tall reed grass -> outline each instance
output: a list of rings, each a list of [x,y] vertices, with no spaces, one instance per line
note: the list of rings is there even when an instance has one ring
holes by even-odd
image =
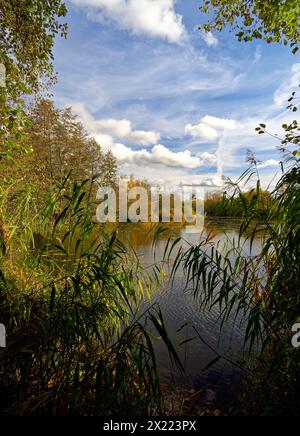
[[[141,313],[141,304],[153,287],[152,279],[144,274],[134,254],[119,241],[116,233],[107,233],[94,219],[94,179],[72,184],[68,176],[58,188],[52,187],[45,204],[37,204],[35,188],[19,182],[1,187],[0,206],[1,249],[0,266],[0,320],[7,328],[7,348],[0,352],[0,414],[5,415],[128,415],[163,413],[163,405],[153,345],[153,332],[164,340],[172,358],[181,366],[175,351],[168,337],[159,308],[153,305],[146,313]]]
[[[191,290],[196,300],[207,309],[218,306],[223,326],[229,318],[239,320],[245,329],[245,344],[250,352],[260,350],[256,360],[257,365],[254,374],[248,381],[245,400],[242,407],[242,412],[248,414],[298,414],[300,405],[299,399],[300,385],[300,361],[299,350],[292,347],[292,326],[300,321],[300,179],[299,142],[299,127],[295,121],[291,126],[285,125],[286,137],[282,142],[283,161],[281,165],[282,173],[266,204],[259,172],[259,165],[254,156],[249,153],[250,168],[235,182],[227,181],[227,190],[232,194],[224,198],[225,206],[229,208],[238,201],[243,212],[238,240],[230,246],[227,252],[218,244],[214,244],[206,239],[195,245],[191,244],[187,250],[183,248],[180,238],[168,244],[167,259],[176,254],[171,276],[175,278],[178,270],[183,268],[186,278],[186,288]],[[253,243],[258,237],[261,241],[262,249],[258,254],[253,251]],[[250,248],[250,253],[244,250],[245,239]],[[264,134],[266,125],[260,125],[259,131]],[[211,364],[215,363],[224,356],[217,356]]]

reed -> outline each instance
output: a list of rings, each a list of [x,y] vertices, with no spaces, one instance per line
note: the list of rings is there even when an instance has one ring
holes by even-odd
[[[52,189],[44,205],[37,204],[34,188],[23,183],[2,187],[0,208],[1,218],[0,301],[0,320],[7,328],[7,348],[0,354],[0,413],[12,415],[106,415],[110,414],[127,415],[163,413],[163,405],[153,345],[153,332],[165,341],[171,356],[180,367],[181,365],[167,334],[159,308],[153,305],[145,314],[141,310],[141,304],[154,285],[148,276],[144,274],[134,254],[119,241],[116,232],[109,233],[95,222],[93,198],[94,179],[73,184],[67,176],[59,188]]]
[[[192,292],[196,301],[206,308],[218,307],[223,326],[231,316],[245,329],[245,346],[249,353],[255,352],[248,361],[255,359],[256,364],[255,369],[247,383],[248,389],[243,405],[243,414],[299,414],[300,365],[299,351],[292,346],[292,326],[300,321],[300,176],[298,123],[294,122],[291,126],[283,125],[286,135],[281,148],[283,155],[282,174],[271,194],[273,200],[265,205],[266,198],[262,190],[258,164],[254,156],[249,154],[250,168],[235,182],[227,181],[227,189],[231,191],[231,197],[224,199],[228,208],[239,203],[242,213],[239,238],[224,250],[224,246],[213,243],[208,237],[195,245],[190,244],[189,249],[183,249],[182,240],[169,241],[166,256],[169,260],[175,253],[175,261],[170,275],[175,279],[177,272],[183,269],[186,279],[186,288]],[[258,237],[261,241],[262,249],[258,254],[253,251],[253,243]],[[250,256],[244,248],[244,240],[250,247]],[[265,134],[266,126],[262,124],[258,131]],[[225,357],[217,355],[212,364]],[[245,192],[247,185],[251,191]]]

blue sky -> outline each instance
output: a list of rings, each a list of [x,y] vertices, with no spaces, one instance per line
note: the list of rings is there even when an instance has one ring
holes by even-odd
[[[148,179],[152,182],[164,182],[172,184],[188,183],[212,187],[221,186],[221,176],[225,175],[234,179],[242,173],[247,165],[245,159],[247,149],[251,149],[262,162],[260,170],[265,186],[279,170],[278,163],[281,157],[276,150],[277,141],[266,136],[258,136],[254,130],[260,122],[265,122],[273,133],[280,133],[282,123],[291,119],[292,115],[285,110],[287,97],[300,82],[300,64],[297,56],[292,55],[287,47],[266,44],[260,41],[246,44],[237,42],[233,34],[226,31],[220,34],[204,35],[198,30],[198,25],[206,19],[197,10],[202,0],[68,0],[69,35],[67,41],[58,41],[55,50],[55,65],[59,75],[59,84],[54,88],[55,101],[60,107],[71,106],[87,129],[105,149],[111,149],[118,159],[122,173]]]

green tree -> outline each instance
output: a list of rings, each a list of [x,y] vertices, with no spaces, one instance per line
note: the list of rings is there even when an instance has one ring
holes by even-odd
[[[40,100],[31,108],[30,117],[30,125],[26,130],[27,135],[26,142],[32,146],[34,152],[32,157],[28,157],[34,161],[39,161],[37,167],[42,171],[41,176],[46,179],[50,179],[55,180],[64,178],[67,173],[71,172],[71,178],[77,180],[94,176],[98,170],[99,163],[102,159],[102,154],[100,145],[92,138],[88,134],[83,126],[72,112],[71,108],[59,109],[55,108],[53,102],[48,100]]]
[[[66,15],[67,10],[63,0],[0,0],[0,63],[4,65],[6,72],[6,87],[0,88],[0,109],[1,113],[0,124],[0,159],[9,156],[19,140],[22,128],[26,125],[24,107],[24,97],[42,90],[55,81],[55,77],[53,65],[53,48],[56,35],[65,37],[67,32],[67,26],[59,20]]]
[[[31,149],[30,153],[25,154],[20,151],[14,153],[14,165],[4,158],[0,163],[0,171],[3,178],[8,180],[25,178],[27,183],[35,185],[39,190],[46,191],[52,186],[56,185],[70,173],[70,180],[80,180],[93,177],[99,172],[99,166],[103,159],[103,155],[100,145],[88,135],[82,124],[78,121],[70,108],[62,109],[55,108],[53,102],[48,100],[38,100],[31,108],[28,116],[29,124],[24,130],[24,134],[21,142],[24,148]]]
[[[263,39],[269,43],[274,42],[282,42],[286,45],[290,44],[294,53],[298,50],[297,46],[300,41],[300,8],[298,0],[225,0],[204,0],[203,4],[200,8],[201,12],[213,14],[211,20],[203,26],[205,31],[221,31],[228,25],[237,32],[236,35],[240,41],[250,41],[254,39]]]
[[[103,155],[101,160],[99,164],[99,174],[98,183],[102,186],[107,186],[116,187],[117,183],[118,175],[118,170],[117,161],[115,157],[111,151],[109,151]]]

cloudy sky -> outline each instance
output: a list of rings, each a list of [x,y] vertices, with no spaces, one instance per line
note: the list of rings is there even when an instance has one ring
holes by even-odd
[[[292,115],[286,109],[286,101],[292,91],[300,82],[300,62],[298,57],[291,54],[288,48],[277,45],[270,46],[262,42],[238,43],[233,34],[226,31],[220,34],[202,34],[197,28],[205,19],[197,9],[202,0],[68,0],[69,12],[69,36],[67,41],[58,41],[55,52],[59,83],[54,89],[56,103],[61,107],[72,106],[91,135],[95,137],[104,148],[111,149],[118,159],[122,173],[146,179],[153,182],[184,183],[215,187],[220,185],[220,179],[223,174],[236,179],[247,166],[245,157],[248,149],[252,150],[261,162],[260,170],[266,186],[279,170],[280,156],[276,149],[278,142],[270,137],[257,135],[255,129],[260,122],[266,123],[272,133],[280,133],[283,122],[291,120]]]

